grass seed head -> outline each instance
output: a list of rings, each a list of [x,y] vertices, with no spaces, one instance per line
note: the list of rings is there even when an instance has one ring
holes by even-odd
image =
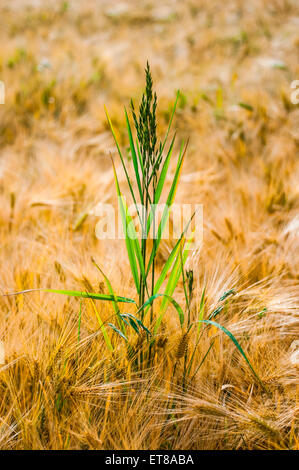
[[[175,355],[177,360],[181,359],[184,356],[188,349],[188,345],[189,339],[188,332],[185,332],[181,334],[177,341],[176,351]]]

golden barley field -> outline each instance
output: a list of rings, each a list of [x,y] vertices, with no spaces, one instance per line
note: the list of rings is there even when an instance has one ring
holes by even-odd
[[[5,84],[5,102],[0,108],[0,449],[82,449],[299,450],[299,412],[298,393],[299,349],[299,106],[291,101],[291,83],[299,78],[299,3],[295,0],[208,1],[200,0],[94,0],[76,1],[0,0],[0,80]],[[135,305],[50,293],[42,289],[70,290],[110,296],[109,283],[94,264],[100,265],[116,294],[139,302],[124,240],[99,239],[95,234],[99,218],[94,210],[98,203],[117,205],[112,156],[122,192],[130,199],[127,182],[105,112],[106,105],[130,176],[133,171],[124,107],[129,111],[131,97],[138,108],[145,85],[144,69],[148,60],[157,96],[157,132],[159,139],[165,135],[178,88],[180,92],[169,138],[177,133],[161,199],[165,199],[174,179],[181,141],[189,139],[175,199],[177,203],[199,203],[203,205],[203,242],[190,255],[172,296],[190,321],[190,331],[179,320],[175,304],[169,304],[159,326],[155,328],[163,300],[158,298],[140,323],[127,316],[123,339],[116,321],[122,315],[137,315]],[[157,278],[164,268],[175,241],[164,239],[160,244],[155,266]],[[193,276],[192,297],[186,306],[183,272]],[[197,322],[212,319],[224,328]],[[6,296],[26,289],[37,289],[28,293]]]

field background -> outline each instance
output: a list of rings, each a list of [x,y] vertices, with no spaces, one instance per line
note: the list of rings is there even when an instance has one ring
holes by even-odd
[[[178,324],[170,307],[161,328],[161,340],[154,368],[140,376],[127,355],[124,341],[113,336],[115,349],[112,355],[106,348],[91,301],[82,303],[81,338],[77,346],[79,300],[38,292],[16,297],[0,297],[0,339],[6,355],[0,368],[0,449],[298,449],[298,374],[299,184],[299,107],[290,102],[290,83],[299,77],[299,4],[292,0],[210,1],[53,1],[49,7],[42,1],[0,0],[0,78],[6,85],[6,103],[0,106],[0,290],[2,294],[30,288],[49,287],[105,292],[103,280],[91,261],[91,255],[101,265],[119,295],[135,296],[123,241],[100,241],[94,236],[97,219],[91,212],[98,202],[117,203],[109,151],[118,159],[104,112],[106,104],[124,150],[128,146],[123,108],[128,107],[132,96],[137,104],[144,86],[144,66],[149,59],[158,96],[158,130],[165,133],[177,88],[182,92],[174,122],[179,138],[191,138],[176,201],[204,204],[204,240],[201,250],[194,253],[187,267],[194,270],[195,286],[192,316],[198,318],[199,300],[206,285],[206,318],[218,305],[219,296],[232,287],[237,291],[217,320],[236,336],[268,390],[264,392],[230,340],[213,327],[204,334],[197,351],[195,364],[199,364],[213,339],[215,343],[202,367],[186,387],[182,388],[182,366],[178,361],[173,375]],[[96,302],[104,320],[114,313],[110,304]],[[164,241],[159,262],[163,265],[172,243]],[[180,303],[184,299],[181,285],[174,296]],[[125,183],[121,167],[117,166],[121,184]],[[171,166],[168,184],[174,174]]]

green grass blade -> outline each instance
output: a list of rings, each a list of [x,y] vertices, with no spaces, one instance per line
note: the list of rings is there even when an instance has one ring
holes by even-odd
[[[166,142],[167,141],[170,130],[175,112],[176,110],[177,103],[180,95],[180,91],[178,90],[175,102],[173,107],[171,116],[166,134],[162,145],[161,150],[157,158],[156,165],[159,166],[162,158],[162,156]]]
[[[177,242],[164,265],[159,277],[156,282],[154,288],[154,294],[160,293],[159,292],[159,291],[168,273],[168,272],[173,264],[179,249],[180,245],[184,239],[183,238],[184,233],[183,233],[180,238]]]
[[[116,145],[121,161],[125,174],[129,187],[133,200],[136,206],[137,206],[135,195],[132,186],[131,181],[128,174],[124,160],[114,131],[114,129],[107,110],[104,106],[106,115],[114,140]]]
[[[125,207],[122,195],[120,199],[121,201],[121,209],[123,226],[125,231],[125,238],[127,249],[130,264],[133,278],[138,295],[140,291],[140,286],[139,279],[138,270],[135,253],[139,253],[140,249],[138,251],[137,244],[139,247],[138,241],[134,237],[132,230],[132,225],[128,221],[128,213]]]
[[[108,323],[108,326],[112,328],[116,333],[124,339],[126,340],[124,341],[128,341],[127,337],[114,325],[112,323]]]
[[[130,317],[128,317],[129,322],[131,326],[137,334],[139,334],[139,330],[137,325],[134,320]]]
[[[174,135],[170,147],[162,168],[159,178],[155,193],[154,204],[158,204],[164,185],[168,168],[169,167],[170,159],[172,154],[175,137]],[[152,223],[155,216],[155,206],[151,206],[151,208],[147,222],[147,234],[149,234],[150,228]]]
[[[94,300],[91,300],[92,306],[97,318],[99,325],[104,337],[104,339],[108,349],[111,351],[113,351],[113,347],[104,324],[98,311],[93,301]]]
[[[156,241],[152,249],[150,257],[147,268],[146,275],[147,276],[155,258],[167,221],[169,217],[169,212],[174,200],[176,191],[178,184],[181,171],[184,159],[186,152],[187,144],[183,153],[183,146],[182,144],[180,153],[177,164],[176,170],[170,190],[158,229]]]
[[[21,294],[40,291],[45,292],[61,294],[74,297],[88,298],[96,300],[111,301],[115,300],[113,296],[105,294],[92,293],[77,291],[69,290],[49,289],[45,289],[42,288],[38,289],[29,289],[8,294],[4,294],[4,296],[20,295]],[[120,296],[117,296],[116,298],[118,302],[131,303],[137,304],[133,299]]]
[[[139,295],[140,289],[139,278],[137,265],[135,255],[135,250],[137,249],[137,243],[139,247],[138,241],[134,240],[133,233],[132,234],[133,227],[133,223],[128,223],[128,212],[124,202],[124,199],[121,193],[117,176],[113,160],[112,160],[114,176],[115,180],[116,188],[120,203],[120,207],[122,223],[125,236],[125,240],[128,256],[132,274],[137,291]],[[131,230],[129,237],[128,230],[128,225]]]
[[[93,263],[100,272],[104,278],[106,284],[108,288],[110,295],[112,295],[115,300],[113,302],[113,307],[117,317],[117,319],[119,326],[123,333],[125,333],[124,325],[121,318],[120,317],[120,312],[117,301],[117,298],[115,294],[111,284],[108,278],[97,263],[96,263],[94,259],[92,257],[92,261]]]
[[[142,277],[144,281],[146,280],[145,275],[145,271],[144,264],[140,247],[137,234],[135,229],[134,222],[132,218],[129,213],[128,209],[122,196],[121,195],[121,199],[123,206],[123,210],[125,214],[126,218],[126,225],[128,232],[128,236],[131,241],[132,241],[133,249],[139,265],[139,269],[141,273]]]
[[[160,297],[167,297],[169,302],[174,306],[177,312],[179,317],[180,324],[182,327],[184,320],[184,314],[182,309],[178,303],[176,302],[174,298],[165,294],[156,294],[147,299],[147,301],[137,310],[136,314],[138,314],[142,311],[146,309],[146,307],[152,305],[153,301]],[[156,325],[154,331],[156,332]]]
[[[158,204],[164,186],[167,173],[173,149],[176,133],[173,138],[167,155],[163,164],[159,178],[159,179],[156,190],[154,204]]]
[[[177,254],[175,262],[167,283],[166,288],[164,292],[166,296],[163,300],[161,304],[160,311],[160,315],[157,321],[157,328],[159,327],[165,313],[167,309],[169,303],[168,298],[171,298],[175,289],[177,285],[182,271],[182,267],[184,266],[188,256],[189,252],[189,246],[192,240],[192,237],[190,237],[186,244],[185,248],[182,255],[182,260],[181,257],[180,252]],[[183,243],[183,239],[182,241],[181,243]]]
[[[141,251],[138,239],[133,220],[129,213],[128,208],[126,204],[120,189],[118,180],[114,165],[113,166],[117,192],[121,206],[121,215],[128,253],[132,274],[137,277],[138,288],[135,281],[135,285],[139,294],[139,282],[138,271],[135,258],[132,254],[135,254],[139,265],[139,269],[142,277],[146,285],[146,280],[145,269]]]
[[[199,370],[203,364],[208,355],[214,344],[214,340],[209,347],[206,353],[200,363],[196,369],[195,373],[193,375],[191,380],[193,380]],[[191,366],[189,371],[190,373],[191,368]],[[192,364],[191,365],[192,367]]]
[[[171,272],[164,292],[166,296],[172,296],[179,279],[181,271],[180,258],[179,253],[178,253],[172,270]],[[168,305],[168,297],[166,297],[162,300],[160,308],[160,315],[157,322],[157,328],[159,327]]]
[[[216,327],[222,331],[230,338],[237,348],[240,353],[243,357],[250,368],[252,372],[261,384],[263,383],[255,371],[245,353],[237,340],[233,334],[228,330],[224,327],[219,324],[219,323],[209,320],[202,320],[202,323],[204,323],[212,325]]]
[[[140,327],[150,335],[151,335],[151,334],[147,327],[146,328],[142,321],[132,314],[127,314],[127,316],[132,317],[137,323]]]
[[[67,290],[49,289],[42,289],[46,292],[61,294],[62,294],[75,297],[88,298],[96,300],[113,301],[111,302],[115,301],[115,300],[114,296],[105,294],[92,293],[76,291]],[[136,302],[132,299],[119,296],[116,297],[117,302],[131,303],[135,303]]]
[[[179,180],[186,152],[188,145],[188,140],[187,142],[184,150],[183,152],[184,142],[182,142],[182,143],[179,156],[175,173],[170,191],[167,200],[166,204],[170,207],[173,203],[178,185]]]
[[[162,153],[166,143],[169,133],[172,124],[173,118],[175,113],[178,100],[180,95],[180,91],[178,89],[176,99],[173,107],[171,116],[168,127],[163,143],[162,148],[161,154]]]
[[[182,241],[182,238],[180,238],[173,249],[164,265],[160,275],[155,285],[154,290],[154,294],[158,293],[166,277],[168,272],[171,267],[178,252],[180,245]]]
[[[142,195],[142,191],[140,178],[138,165],[138,161],[134,144],[134,142],[128,117],[126,109],[125,108],[125,113],[127,128],[129,139],[130,146],[132,158],[135,174],[137,184],[140,196],[140,197],[141,202],[143,197]]]
[[[201,322],[203,319],[205,307],[205,296],[206,286],[204,286],[204,287],[201,298],[200,303],[199,312],[198,321],[199,321],[197,333],[197,339],[200,333],[201,327]]]
[[[190,219],[188,223],[186,225],[180,237],[169,256],[165,264],[164,265],[159,277],[156,282],[154,289],[154,294],[159,292],[159,290],[165,279],[168,272],[172,265],[180,247],[185,241],[185,235],[187,231],[194,216],[194,214],[193,214]]]

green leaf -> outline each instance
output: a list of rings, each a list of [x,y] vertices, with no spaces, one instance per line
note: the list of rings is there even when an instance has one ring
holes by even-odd
[[[171,157],[175,140],[176,134],[175,134],[172,140],[169,150],[162,167],[159,179],[156,190],[154,204],[158,204],[164,185]]]
[[[159,277],[155,285],[154,290],[154,294],[159,292],[159,290],[164,281],[169,270],[172,265],[180,247],[184,243],[185,239],[185,235],[187,231],[194,216],[194,213],[186,225],[179,239],[175,245],[166,262],[164,265]]]
[[[209,320],[202,320],[202,323],[204,323],[212,325],[216,327],[222,331],[230,338],[246,361],[255,377],[258,379],[261,384],[263,383],[255,371],[245,353],[237,340],[231,332],[224,327],[219,324],[219,323]]]
[[[130,317],[128,318],[129,320],[129,322],[132,327],[135,331],[135,332],[139,333],[139,329],[134,320]]]
[[[178,252],[180,245],[182,241],[183,233],[180,239],[179,239],[168,258],[168,259],[164,265],[159,277],[154,287],[154,294],[160,293],[159,292],[159,291],[166,277],[168,272],[172,265]],[[146,308],[149,309],[150,305]]]
[[[124,334],[125,332],[125,331],[123,323],[120,318],[120,312],[117,301],[117,298],[114,292],[111,284],[108,278],[104,273],[100,267],[95,261],[92,257],[92,261],[93,263],[100,272],[104,278],[106,284],[108,288],[110,295],[112,295],[114,299],[113,303],[113,307],[116,314],[119,326],[121,329]]]
[[[114,130],[112,123],[108,114],[108,112],[105,106],[104,107],[105,111],[108,122],[118,151],[121,161],[125,174],[129,187],[133,200],[136,206],[137,206],[136,200],[132,186],[131,181],[128,174],[124,160],[118,143]]]
[[[166,277],[168,272],[171,267],[178,252],[180,245],[182,241],[182,238],[180,238],[174,247],[169,256],[165,264],[164,265],[160,275],[155,285],[154,289],[154,293],[158,293]]]
[[[40,288],[42,289],[29,289],[12,293],[6,294],[4,296],[18,295],[31,292],[41,291],[45,292],[61,294],[70,296],[75,297],[88,298],[97,300],[110,301],[114,301],[115,299],[112,295],[85,292],[69,290],[47,289]],[[119,296],[117,296],[116,298],[117,302],[131,303],[137,304],[133,299]]]
[[[132,274],[136,288],[137,292],[140,292],[139,278],[135,255],[135,250],[137,249],[137,244],[139,247],[138,240],[136,244],[136,239],[133,238],[134,234],[133,233],[133,222],[130,226],[130,236],[128,230],[128,225],[133,219],[129,220],[128,213],[123,197],[120,191],[119,184],[114,164],[113,159],[112,161],[114,174],[117,193],[120,203],[120,208],[123,227],[124,232],[125,236],[125,240],[128,256]],[[140,246],[139,249],[140,252]]]
[[[164,294],[166,295],[161,304],[160,311],[160,315],[157,321],[156,326],[158,328],[167,309],[169,303],[168,299],[172,297],[174,291],[178,283],[182,270],[182,266],[184,266],[188,256],[189,252],[189,246],[192,240],[192,235],[187,242],[185,248],[183,252],[182,261],[180,253],[178,253],[173,267],[166,286]],[[184,241],[182,240],[181,244]]]
[[[153,204],[151,208],[147,222],[147,234],[149,234],[150,228],[155,216],[155,212],[156,208],[155,205],[158,204],[163,189],[170,160],[172,153],[175,137],[174,135],[170,147],[162,168],[156,189],[155,194],[155,198]]]
[[[170,296],[166,294],[156,294],[147,299],[147,300],[138,310],[136,313],[137,314],[144,310],[147,306],[152,305],[152,304],[157,298],[162,297],[166,297],[169,301],[175,308],[177,311],[179,318],[180,324],[182,327],[184,320],[184,314],[182,309],[178,303]],[[161,322],[162,318],[159,317],[155,325],[154,332],[156,333],[157,330]]]
[[[156,166],[158,167],[160,164],[162,157],[165,145],[168,138],[169,133],[172,123],[176,108],[178,100],[180,96],[180,92],[178,89],[176,99],[173,107],[171,116],[166,134],[160,151],[156,161]]]
[[[214,340],[209,347],[207,351],[202,360],[196,369],[195,373],[193,375],[191,381],[194,378],[200,368],[203,364],[208,355],[214,344]],[[191,365],[189,369],[189,373],[190,372],[192,364]]]
[[[145,331],[150,335],[151,335],[151,333],[148,329],[147,326],[146,328],[142,321],[132,314],[124,314],[121,316],[127,316],[133,318],[141,328]]]
[[[151,252],[150,258],[146,272],[146,278],[155,258],[161,239],[163,233],[169,216],[170,209],[173,203],[180,175],[188,143],[183,153],[183,145],[182,143],[180,154],[178,160],[176,169],[172,184],[170,189],[166,203],[162,216],[158,229],[157,236],[156,240]]]
[[[133,141],[132,133],[128,117],[126,109],[125,108],[125,113],[126,119],[127,129],[129,137],[129,140],[132,158],[135,174],[137,184],[139,191],[140,196],[140,200],[142,200],[142,191],[140,179],[138,164],[138,161],[134,144],[134,139]]]
[[[205,305],[205,296],[206,286],[204,286],[204,287],[201,298],[200,303],[199,314],[198,318],[199,322],[198,326],[197,337],[199,336],[201,327],[201,321],[203,320]]]
[[[133,329],[138,333],[139,333],[139,330],[137,324],[135,323],[135,319],[137,323],[137,319],[132,315],[128,313],[126,314],[121,314],[121,317],[123,321],[127,324],[132,326]],[[128,318],[129,323],[127,322],[125,318]]]
[[[91,301],[92,305],[102,332],[104,337],[105,342],[107,346],[110,351],[113,351],[113,347],[104,324],[98,311],[92,299]]]
[[[116,326],[110,323],[108,323],[108,327],[109,326],[120,336],[124,339],[126,340],[124,341],[128,341],[125,335],[117,328],[116,327]]]

